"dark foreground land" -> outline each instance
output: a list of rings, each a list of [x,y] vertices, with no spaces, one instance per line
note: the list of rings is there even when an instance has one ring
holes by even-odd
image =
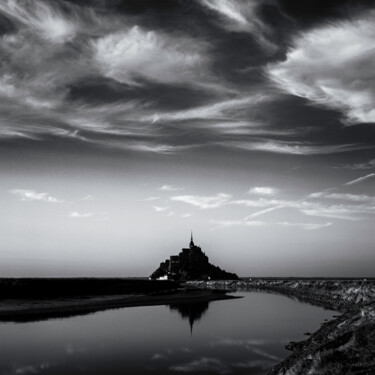
[[[169,304],[177,304],[218,300],[234,298],[221,291],[217,291],[188,287],[182,287],[178,282],[112,278],[23,278],[19,279],[0,279],[0,321],[30,321],[60,317],[64,317],[89,313],[112,308]]]
[[[342,314],[330,321],[324,322],[319,330],[313,334],[308,333],[308,339],[300,342],[291,342],[286,348],[294,352],[272,370],[268,375],[375,375],[375,280],[324,279],[254,279],[252,280],[225,281],[191,282],[194,286],[232,290],[259,290],[283,294],[310,303],[338,311]]]

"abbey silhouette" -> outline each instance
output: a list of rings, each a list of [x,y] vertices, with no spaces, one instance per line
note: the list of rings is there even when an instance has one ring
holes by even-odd
[[[193,239],[193,235],[191,232],[191,240],[188,248],[183,248],[181,252],[177,255],[173,255],[168,259],[161,263],[159,267],[154,271],[150,277],[152,279],[158,279],[187,280],[205,280],[209,279],[216,280],[226,280],[230,279],[237,280],[238,276],[233,273],[227,272],[210,263],[207,255],[202,251],[201,247],[195,245]]]

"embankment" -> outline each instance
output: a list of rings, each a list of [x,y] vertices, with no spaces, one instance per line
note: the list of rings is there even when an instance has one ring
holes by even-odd
[[[0,278],[0,299],[18,299],[22,298],[33,299],[43,299],[90,296],[115,295],[141,293],[152,293],[169,290],[173,290],[181,286],[179,283],[167,280],[163,281],[157,281],[138,279],[116,278]]]
[[[310,335],[308,339],[300,342],[292,342],[286,347],[294,353],[273,368],[269,375],[355,375],[375,375],[375,280],[308,280],[254,279],[252,280],[224,281],[189,282],[189,285],[211,288],[217,288],[229,290],[261,290],[279,293],[328,308],[338,310],[343,314],[330,321],[323,323],[318,331]]]

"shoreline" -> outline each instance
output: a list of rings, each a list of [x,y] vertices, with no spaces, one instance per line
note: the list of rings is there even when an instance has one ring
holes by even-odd
[[[179,288],[181,289],[149,294],[129,294],[113,295],[91,296],[85,296],[70,298],[42,299],[6,299],[1,301],[0,306],[0,322],[27,322],[75,316],[88,314],[106,310],[129,307],[149,306],[175,304],[183,304],[205,302],[209,302],[217,300],[235,299],[241,297],[228,295],[224,292],[187,288]]]
[[[187,284],[198,287],[212,289],[218,288],[230,291],[241,290],[256,290],[280,294],[323,307],[339,311],[340,315],[329,321],[323,322],[320,328],[303,341],[290,343],[285,347],[293,353],[275,366],[267,375],[355,375],[373,375],[375,371],[375,312],[375,280],[296,280],[253,279],[255,280],[191,282]]]

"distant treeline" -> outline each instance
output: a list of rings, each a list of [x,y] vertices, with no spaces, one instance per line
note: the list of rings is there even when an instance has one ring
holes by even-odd
[[[167,280],[163,281],[157,281],[137,279],[117,278],[0,278],[0,299],[15,299],[23,298],[27,299],[42,298],[54,298],[92,296],[129,294],[141,293],[139,294],[159,292],[171,290],[179,287],[179,283]]]

